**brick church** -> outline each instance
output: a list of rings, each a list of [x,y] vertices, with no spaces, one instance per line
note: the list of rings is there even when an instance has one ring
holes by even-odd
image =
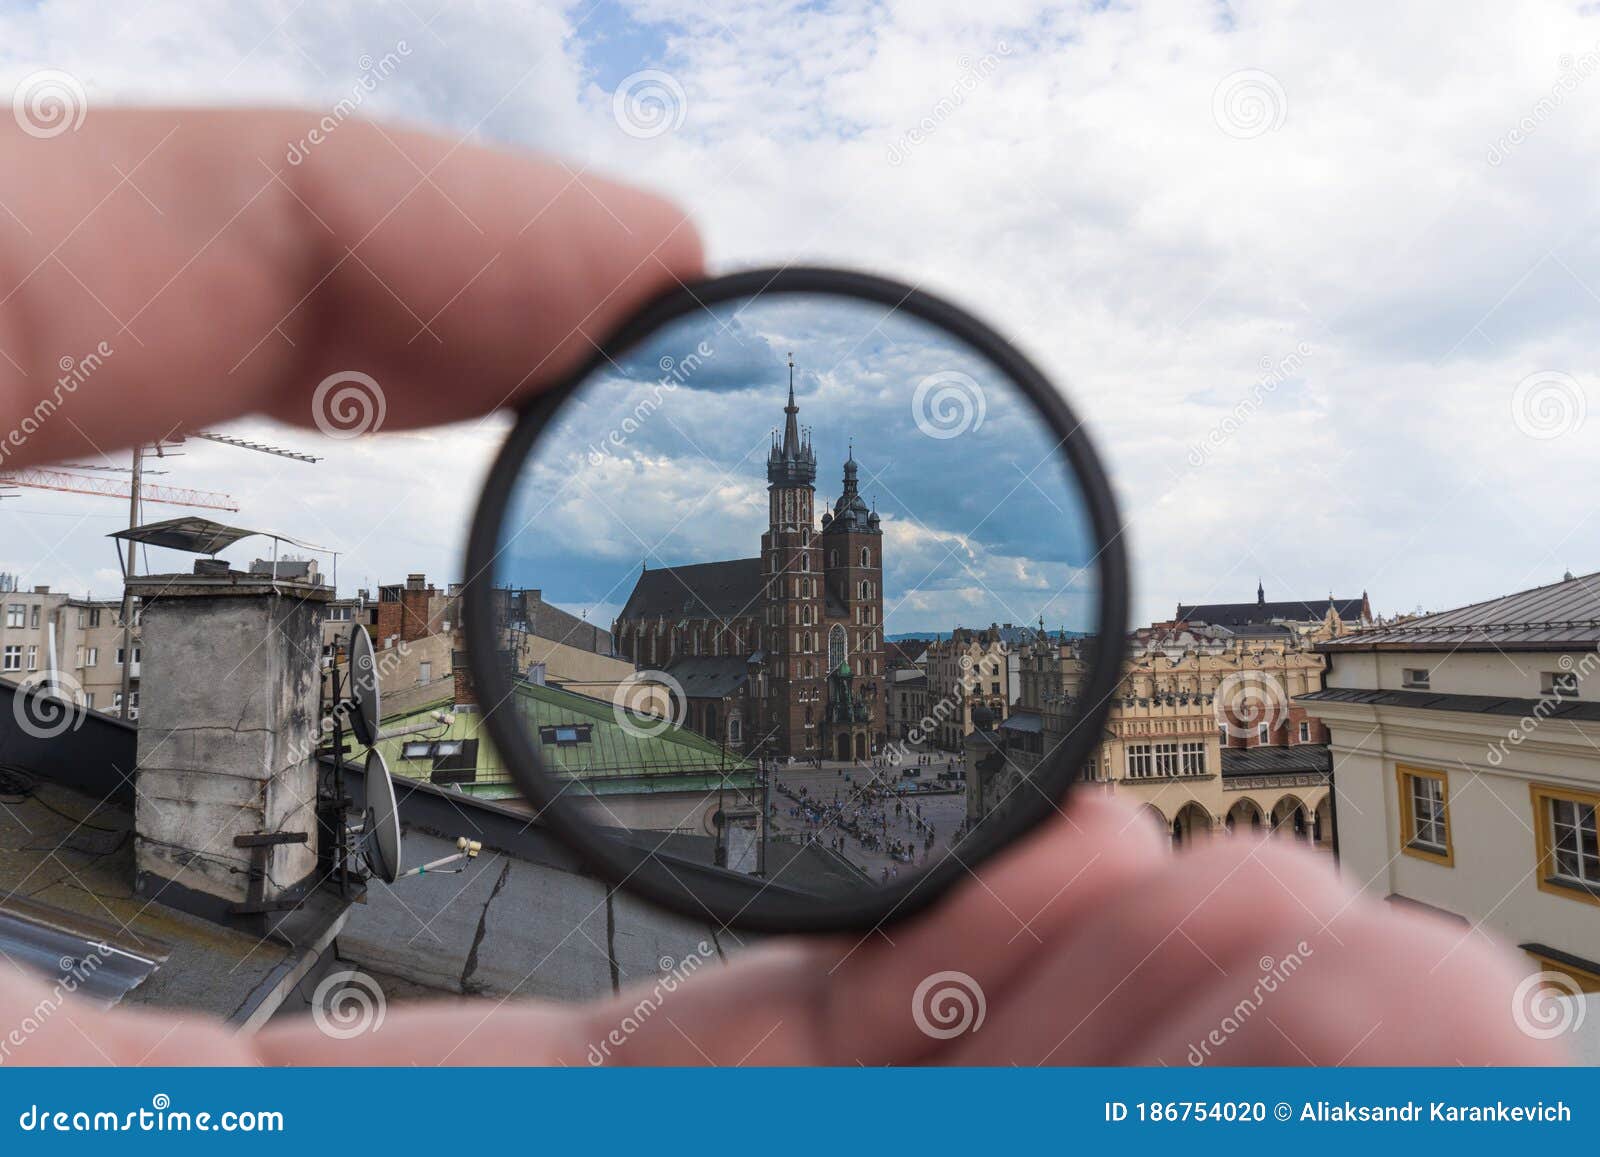
[[[879,516],[861,498],[854,450],[843,466],[842,494],[817,523],[814,507],[817,464],[809,429],[799,426],[791,356],[789,393],[783,428],[775,431],[767,462],[768,522],[757,557],[643,570],[613,627],[618,653],[641,669],[665,671],[683,690],[686,725],[733,750],[754,755],[855,760],[869,758],[884,741],[887,698],[883,650],[882,535]]]

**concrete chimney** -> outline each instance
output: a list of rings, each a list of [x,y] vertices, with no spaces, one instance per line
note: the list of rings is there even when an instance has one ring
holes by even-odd
[[[142,605],[142,669],[135,808],[137,892],[189,910],[257,910],[282,896],[298,894],[313,877],[317,863],[317,739],[322,607],[333,598],[332,588],[205,566],[203,561],[194,574],[137,576],[128,585]]]

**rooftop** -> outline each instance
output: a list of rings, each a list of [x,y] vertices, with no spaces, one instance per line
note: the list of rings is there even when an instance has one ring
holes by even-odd
[[[1600,571],[1450,610],[1361,631],[1322,643],[1320,649],[1332,652],[1389,650],[1401,651],[1526,649],[1531,650],[1559,650],[1600,645]]]
[[[759,604],[764,587],[761,558],[747,558],[725,561],[643,570],[620,615],[618,619],[663,618],[710,618],[725,620],[752,613]]]
[[[754,765],[691,730],[641,715],[639,727],[624,727],[612,702],[554,687],[519,680],[514,690],[515,707],[526,719],[547,767],[555,774],[570,775],[596,794],[650,790],[713,790],[721,784],[744,788],[754,785]],[[396,778],[431,779],[439,742],[477,741],[471,766],[456,785],[463,794],[521,802],[521,796],[476,711],[456,711],[452,723],[421,733],[381,740],[377,745]],[[386,729],[426,720],[432,713],[451,710],[451,699],[445,697],[384,718]],[[555,734],[570,729],[574,734]]]
[[[1176,620],[1235,628],[1257,627],[1280,622],[1322,622],[1331,607],[1343,622],[1354,622],[1370,617],[1366,595],[1355,598],[1330,598],[1318,600],[1258,601],[1243,603],[1177,605]]]
[[[1331,688],[1296,696],[1296,702],[1319,703],[1338,703],[1505,716],[1563,719],[1571,721],[1600,721],[1600,703],[1551,696],[1542,700],[1484,695],[1452,694],[1415,690],[1372,690],[1353,688]]]
[[[1284,774],[1331,774],[1332,764],[1328,746],[1320,744],[1299,744],[1284,746],[1260,746],[1245,748],[1224,747],[1221,752],[1222,778]]]
[[[278,1014],[303,1012],[318,979],[339,968],[357,968],[379,977],[391,1001],[431,992],[587,999],[659,973],[661,958],[719,957],[743,944],[738,934],[667,915],[606,886],[527,814],[422,782],[397,781],[404,864],[422,864],[452,853],[459,835],[481,840],[484,852],[460,874],[431,873],[389,886],[371,880],[364,904],[318,908],[319,932],[301,911],[275,918],[265,933],[248,920],[199,915],[135,892],[133,793],[134,727],[89,710],[78,727],[46,740],[22,731],[12,708],[13,685],[0,687],[0,903],[0,950],[51,977],[96,956],[103,959],[76,992],[105,1004],[199,1010],[249,1030]],[[359,802],[366,794],[360,764],[348,770],[349,789]],[[719,870],[681,861],[673,869],[681,874]],[[621,837],[658,844],[662,833],[639,832]],[[804,849],[775,848],[774,855],[810,858]]]

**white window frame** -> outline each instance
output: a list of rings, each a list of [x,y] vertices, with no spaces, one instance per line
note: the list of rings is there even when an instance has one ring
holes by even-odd
[[[1407,774],[1407,789],[1410,795],[1411,830],[1408,834],[1408,842],[1419,849],[1441,855],[1449,854],[1443,780],[1435,777],[1413,774]]]
[[[1150,744],[1132,744],[1125,747],[1125,773],[1127,778],[1149,778],[1153,773],[1154,766],[1152,748]]]
[[[1600,814],[1594,806],[1578,800],[1549,798],[1546,821],[1549,825],[1550,855],[1553,877],[1560,882],[1573,884],[1593,892],[1600,891],[1600,859],[1584,851],[1585,843],[1592,847],[1600,841]],[[1576,848],[1576,874],[1563,870],[1562,832],[1564,828],[1572,831]]]

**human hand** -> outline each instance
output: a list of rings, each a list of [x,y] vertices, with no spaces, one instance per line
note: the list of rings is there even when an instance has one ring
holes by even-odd
[[[256,413],[310,425],[314,386],[330,373],[358,368],[383,384],[389,428],[422,425],[480,414],[557,379],[645,297],[700,272],[698,239],[676,210],[652,197],[556,165],[349,121],[294,169],[277,161],[301,122],[289,113],[105,112],[45,148],[20,135],[0,140],[0,277],[0,429],[18,429],[57,376],[57,361],[111,343],[109,364],[4,459],[11,466],[103,451]],[[1175,858],[1145,819],[1104,800],[1085,798],[924,915],[861,938],[774,942],[690,979],[610,1052],[611,1061],[642,1064],[1183,1063],[1222,1026],[1236,1020],[1205,1060],[1256,1064],[1530,1063],[1560,1058],[1516,1029],[1511,1014],[1512,968],[1471,932],[1352,898],[1325,858],[1278,844],[1227,839]],[[276,1026],[246,1041],[196,1017],[69,1009],[50,1019],[31,1046],[30,1060],[87,1064],[582,1063],[638,1008],[638,994],[578,1007],[518,1002],[449,1002],[392,1009],[380,1035],[335,1042],[305,1023]],[[918,985],[936,972],[964,972],[984,995],[987,1015],[979,1029],[943,1039],[925,1033],[911,1007]],[[1242,1018],[1239,1003],[1292,953],[1298,965]],[[44,989],[25,982],[0,992],[0,1013],[31,1008]]]
[[[385,429],[425,426],[482,414],[547,385],[591,354],[594,343],[647,298],[702,271],[698,234],[677,209],[655,197],[554,162],[358,121],[345,122],[295,167],[283,160],[287,143],[303,135],[306,114],[283,111],[99,110],[75,132],[41,142],[16,129],[0,137],[0,461],[9,467],[79,458],[258,413],[299,425],[312,425],[314,388],[328,375],[352,369],[374,377],[385,394]],[[94,375],[64,394],[58,383],[64,358],[80,361],[104,342],[113,351]]]

